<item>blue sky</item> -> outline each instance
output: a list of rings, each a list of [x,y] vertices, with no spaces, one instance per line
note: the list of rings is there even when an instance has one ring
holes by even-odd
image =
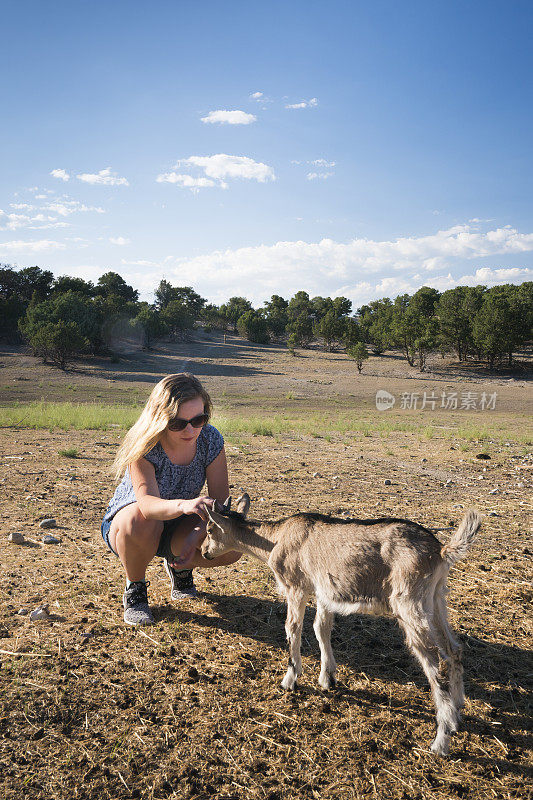
[[[409,2],[335,2],[180,2],[22,1],[4,3],[0,215],[0,261],[21,267],[33,265],[94,280],[105,271],[117,270],[149,300],[162,276],[175,285],[190,285],[214,303],[242,293],[259,305],[274,292],[288,297],[301,288],[312,296],[345,294],[358,304],[430,285],[442,290],[461,284],[493,284],[531,280],[533,263],[532,139],[532,8],[529,2]]]

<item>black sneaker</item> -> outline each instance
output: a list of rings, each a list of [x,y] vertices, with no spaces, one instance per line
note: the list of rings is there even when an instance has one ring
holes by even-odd
[[[125,589],[123,597],[124,615],[124,623],[131,625],[150,625],[155,622],[148,604],[147,593],[147,587],[150,582],[138,581],[130,584],[129,588]]]
[[[192,569],[178,570],[171,565],[167,559],[164,559],[164,565],[171,582],[171,600],[178,601],[186,599],[197,597],[197,591],[193,580]]]

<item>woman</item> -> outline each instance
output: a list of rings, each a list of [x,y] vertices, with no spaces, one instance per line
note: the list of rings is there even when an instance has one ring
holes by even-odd
[[[240,557],[240,553],[227,553],[216,559],[205,561],[198,548],[206,534],[207,507],[212,507],[215,499],[223,502],[229,494],[227,466],[223,438],[219,431],[208,423],[212,409],[210,397],[197,378],[189,373],[178,373],[164,378],[155,386],[138,420],[128,432],[117,453],[113,466],[116,480],[124,474],[105,513],[101,529],[103,538],[110,550],[121,559],[126,575],[126,586],[123,598],[124,620],[129,625],[146,625],[154,622],[148,603],[145,575],[146,567],[156,554],[162,557],[171,582],[171,599],[178,600],[197,595],[191,573],[194,566],[213,567],[233,563]],[[207,478],[208,496],[199,494]]]

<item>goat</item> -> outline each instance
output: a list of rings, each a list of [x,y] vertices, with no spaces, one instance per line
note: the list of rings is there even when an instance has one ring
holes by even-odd
[[[208,560],[230,550],[249,554],[269,565],[287,604],[286,631],[289,647],[289,665],[282,682],[283,689],[292,690],[302,672],[301,637],[305,606],[314,592],[317,606],[314,629],[321,651],[320,685],[324,690],[334,688],[336,665],[331,645],[331,633],[335,613],[393,614],[403,629],[408,647],[420,663],[429,682],[436,710],[437,732],[430,749],[439,756],[448,754],[451,735],[457,730],[464,701],[463,673],[460,645],[449,625],[445,596],[447,576],[452,565],[465,557],[481,524],[481,516],[473,509],[469,509],[447,545],[443,547],[435,535],[419,524],[400,518],[358,519],[339,519],[316,513],[299,513],[274,522],[259,522],[246,519],[251,498],[245,493],[237,502],[237,511],[230,511],[230,501],[208,510],[207,536],[201,547],[202,555]]]

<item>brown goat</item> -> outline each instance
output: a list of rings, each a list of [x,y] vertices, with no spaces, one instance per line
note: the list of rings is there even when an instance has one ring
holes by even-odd
[[[310,597],[315,594],[317,608],[314,625],[321,652],[320,687],[327,689],[334,687],[336,666],[331,646],[331,633],[335,613],[393,614],[404,631],[408,647],[420,663],[428,679],[436,708],[437,732],[430,750],[441,755],[447,755],[452,732],[457,730],[464,698],[460,644],[449,626],[445,596],[447,578],[451,566],[466,555],[481,524],[480,515],[473,509],[468,511],[447,545],[443,546],[433,534],[421,525],[404,519],[384,518],[371,520],[339,519],[320,514],[300,513],[276,522],[258,522],[245,519],[250,501],[246,493],[237,502],[237,512],[229,511],[229,503],[209,511],[208,534],[201,547],[203,557],[210,559],[230,550],[247,553],[268,564],[287,603],[286,631],[290,652],[289,666],[281,685],[286,689],[293,689],[302,670],[301,636],[305,607]],[[445,669],[439,669],[439,656]]]

